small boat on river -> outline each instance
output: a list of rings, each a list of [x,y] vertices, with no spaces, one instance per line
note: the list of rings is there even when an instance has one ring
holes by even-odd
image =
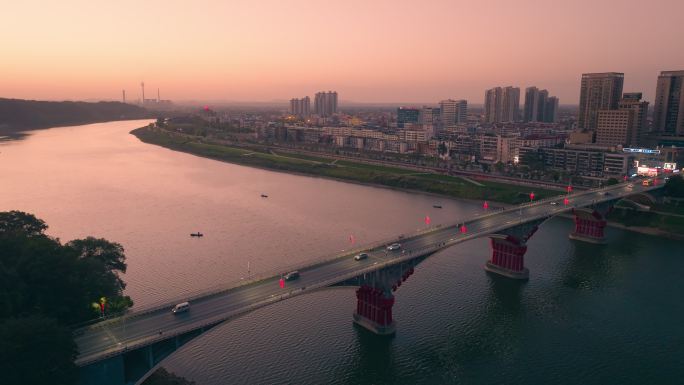
[[[442,207],[442,205],[438,204],[433,204],[433,208],[437,208],[441,209]]]
[[[190,236],[193,237],[203,237],[203,234],[199,232],[195,233],[191,233]]]
[[[265,194],[261,194],[262,199],[263,198],[267,198],[269,196]]]

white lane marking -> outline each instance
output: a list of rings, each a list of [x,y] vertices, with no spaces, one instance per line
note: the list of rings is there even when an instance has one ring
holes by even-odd
[[[117,340],[114,336],[106,326],[103,330],[109,337],[112,340],[116,343],[118,342],[118,338]],[[104,339],[106,340],[107,338],[105,337]]]

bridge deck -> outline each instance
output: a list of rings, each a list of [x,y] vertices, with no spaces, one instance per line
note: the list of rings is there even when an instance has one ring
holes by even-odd
[[[170,303],[155,310],[139,311],[120,318],[83,328],[76,332],[76,340],[79,350],[77,365],[82,366],[165,339],[218,323],[235,316],[269,304],[319,288],[325,287],[395,264],[428,254],[467,240],[492,234],[517,224],[556,215],[576,207],[581,207],[663,187],[661,183],[655,186],[644,186],[636,184],[631,188],[626,184],[611,186],[602,189],[586,191],[570,195],[570,206],[563,205],[564,195],[466,219],[467,233],[462,235],[458,230],[458,224],[437,227],[429,231],[400,240],[404,251],[387,252],[382,245],[368,249],[369,259],[355,262],[351,254],[341,255],[326,262],[299,269],[301,276],[298,280],[286,282],[283,290],[279,286],[277,275],[249,284],[233,288],[192,300],[190,312],[174,315],[169,311],[174,304]]]

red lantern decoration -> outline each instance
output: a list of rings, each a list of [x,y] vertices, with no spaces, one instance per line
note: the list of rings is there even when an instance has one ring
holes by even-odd
[[[483,205],[483,207],[485,210],[488,209],[489,206],[487,201],[485,201]]]

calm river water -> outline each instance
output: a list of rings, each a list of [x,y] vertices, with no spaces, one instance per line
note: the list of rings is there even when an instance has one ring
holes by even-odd
[[[399,326],[395,338],[380,339],[352,326],[351,315],[356,304],[353,288],[323,291],[285,301],[228,322],[189,343],[162,363],[167,369],[203,385],[268,383],[397,384],[602,384],[681,383],[684,373],[684,281],[684,253],[681,243],[609,228],[607,245],[588,245],[567,240],[572,221],[556,218],[546,222],[530,241],[525,261],[531,272],[527,284],[489,276],[481,269],[490,252],[485,238],[456,246],[427,259],[396,293],[395,317]],[[125,247],[128,261],[127,292],[139,307],[183,297],[254,274],[263,274],[350,248],[349,235],[354,235],[357,246],[420,228],[427,214],[434,224],[454,221],[481,210],[480,203],[454,200],[262,170],[213,161],[138,142],[128,131],[146,124],[144,120],[38,130],[21,140],[0,142],[0,211],[15,209],[31,212],[48,222],[50,234],[66,241],[91,235],[117,241]],[[203,231],[202,239],[189,238],[189,232]],[[439,201],[443,209],[431,207]]]

